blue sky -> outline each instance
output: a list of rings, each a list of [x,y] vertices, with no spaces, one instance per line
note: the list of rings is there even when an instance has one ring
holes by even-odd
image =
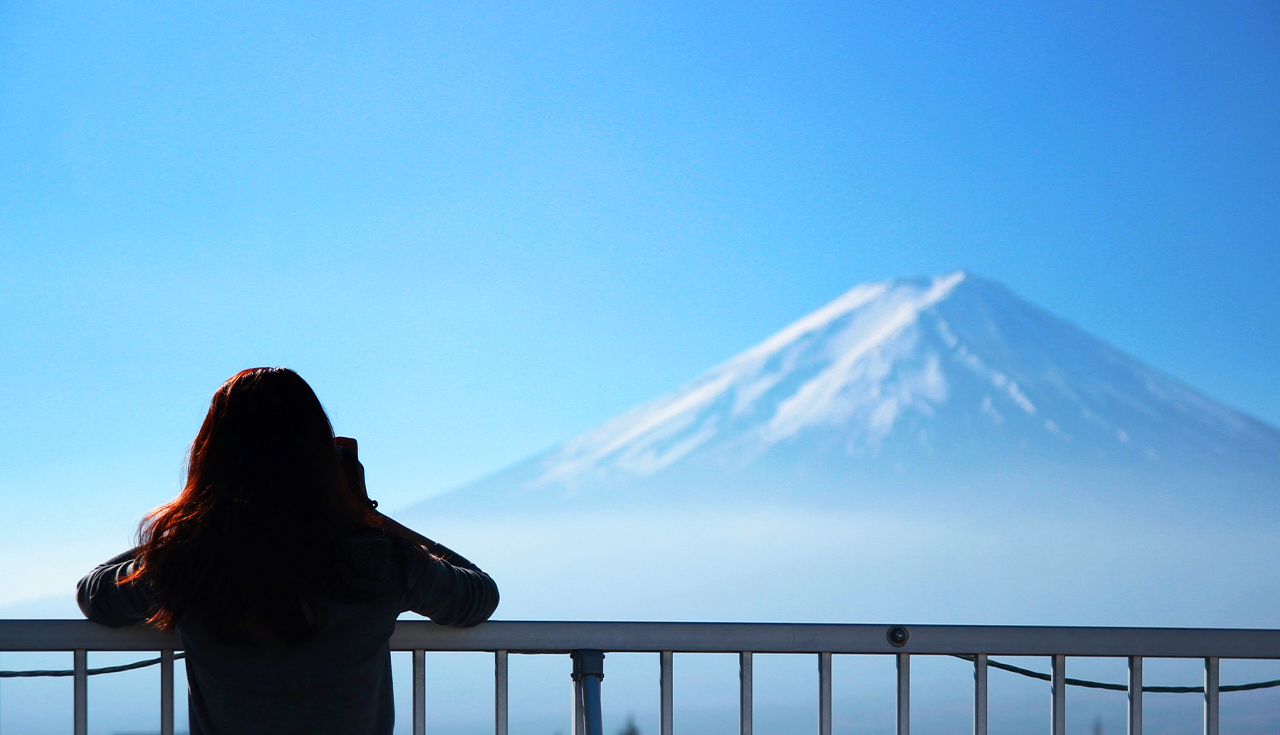
[[[0,7],[0,456],[0,512],[8,541],[0,554],[15,553],[57,518],[106,547],[126,540],[139,514],[176,491],[183,453],[217,384],[242,366],[291,365],[316,387],[340,433],[355,434],[386,507],[400,507],[531,454],[690,379],[862,281],[966,268],[992,278],[1224,403],[1280,425],[1280,9],[1272,2],[1168,3],[627,3],[222,3],[210,8],[170,3],[7,3]]]

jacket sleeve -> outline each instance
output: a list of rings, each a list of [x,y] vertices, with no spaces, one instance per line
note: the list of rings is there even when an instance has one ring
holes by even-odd
[[[149,586],[142,580],[120,581],[134,572],[134,550],[130,549],[97,567],[77,583],[77,601],[82,612],[89,620],[112,627],[119,627],[144,622],[154,609],[155,601]]]
[[[406,609],[425,616],[438,624],[461,627],[470,627],[485,621],[492,615],[499,603],[499,595],[496,583],[487,574],[465,559],[446,549],[447,554],[431,554],[418,545],[404,542],[402,548],[405,556],[406,580]]]

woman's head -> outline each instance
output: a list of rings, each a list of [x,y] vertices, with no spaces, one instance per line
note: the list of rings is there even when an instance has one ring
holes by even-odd
[[[343,541],[358,526],[376,525],[367,507],[357,500],[340,465],[329,420],[314,392],[300,376],[286,368],[252,368],[236,374],[217,389],[202,425],[190,449],[185,486],[178,498],[152,512],[141,524],[137,576],[145,576],[155,589],[159,607],[151,622],[166,629],[180,616],[190,615],[231,638],[258,626],[285,640],[303,639],[315,631],[314,604],[329,580]]]
[[[210,495],[210,501],[226,500],[300,508],[331,500],[322,497],[334,489],[332,481],[337,459],[332,428],[320,402],[308,384],[292,370],[277,367],[245,369],[226,381],[215,393],[203,423],[191,447],[188,462],[187,490]]]

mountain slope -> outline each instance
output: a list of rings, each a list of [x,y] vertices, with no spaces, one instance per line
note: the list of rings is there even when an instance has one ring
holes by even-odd
[[[934,278],[908,278],[861,285],[669,394],[634,409],[541,455],[430,503],[438,508],[455,502],[550,502],[568,497],[606,503],[639,497],[726,496],[786,492],[813,495],[865,494],[905,476],[924,482],[953,481],[996,468],[1080,472],[1078,481],[1096,484],[1099,474],[1132,483],[1134,477],[1231,478],[1232,486],[1280,486],[1280,431],[1219,404],[1018,297],[999,284],[961,271]]]

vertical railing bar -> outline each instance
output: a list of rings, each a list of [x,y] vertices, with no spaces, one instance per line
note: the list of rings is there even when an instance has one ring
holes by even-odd
[[[1143,659],[1139,656],[1131,656],[1128,658],[1129,666],[1128,695],[1128,735],[1142,735],[1143,725],[1143,695],[1142,691],[1143,683]]]
[[[603,735],[601,699],[601,687],[604,674],[603,669],[605,653],[599,650],[584,650],[574,651],[571,655],[573,666],[572,676],[575,694],[574,735]]]
[[[753,652],[739,652],[740,672],[740,690],[739,694],[740,714],[740,735],[752,735],[753,731]]]
[[[582,691],[584,703],[584,735],[603,735],[602,708],[601,695],[602,677],[592,676],[583,676],[582,681]]]
[[[73,729],[74,735],[87,735],[87,651],[83,649],[75,649],[73,655],[74,676],[73,695]]]
[[[571,727],[570,729],[571,735],[587,735],[584,701],[583,680],[575,676],[571,679],[573,683],[572,688]]]
[[[160,651],[160,735],[174,735],[174,653],[172,649]]]
[[[425,735],[426,730],[425,723],[426,707],[425,650],[412,650],[412,683],[413,687],[412,698],[413,702],[412,727],[414,735]]]
[[[973,731],[974,735],[987,735],[988,727],[988,654],[976,654],[974,658],[974,716]]]
[[[1219,729],[1219,685],[1220,663],[1219,657],[1206,657],[1205,662],[1204,695],[1204,735],[1218,735]]]
[[[495,735],[508,735],[508,652],[504,650],[495,651]]]
[[[819,735],[832,735],[832,653],[823,651],[819,656]]]
[[[1052,656],[1051,669],[1051,686],[1052,690],[1051,711],[1051,735],[1066,735],[1066,687],[1065,674],[1066,656],[1061,654],[1056,654]]]
[[[910,729],[910,654],[906,653],[896,653],[897,666],[896,735],[909,735]]]
[[[673,735],[673,652],[663,650],[660,654],[660,735]]]

